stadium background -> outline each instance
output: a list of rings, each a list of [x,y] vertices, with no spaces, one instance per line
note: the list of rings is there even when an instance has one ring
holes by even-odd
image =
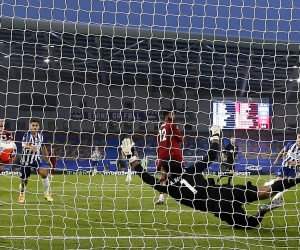
[[[298,126],[298,85],[296,80],[299,76],[299,48],[297,43],[299,20],[294,11],[300,8],[295,1],[271,2],[248,1],[244,3],[225,1],[221,4],[188,1],[184,3],[163,1],[158,2],[96,1],[40,1],[5,1],[1,5],[0,67],[1,75],[0,94],[1,116],[6,118],[9,129],[16,131],[16,140],[20,141],[22,133],[28,129],[28,119],[33,116],[42,118],[47,144],[55,144],[59,155],[64,159],[58,161],[58,168],[85,168],[89,166],[90,153],[93,146],[99,145],[107,160],[101,161],[100,168],[109,163],[111,170],[115,169],[114,163],[118,156],[119,145],[122,138],[134,132],[140,157],[155,155],[155,136],[159,122],[157,110],[173,106],[177,112],[178,121],[188,140],[184,154],[189,156],[202,155],[208,147],[206,130],[211,123],[211,101],[214,97],[269,98],[272,114],[270,131],[235,131],[240,152],[239,163],[242,168],[247,164],[263,166],[269,171],[275,156],[286,142],[295,138],[295,131]],[[226,131],[225,136],[231,136],[233,131]],[[139,119],[131,119],[139,113]],[[105,118],[108,113],[112,119]]]

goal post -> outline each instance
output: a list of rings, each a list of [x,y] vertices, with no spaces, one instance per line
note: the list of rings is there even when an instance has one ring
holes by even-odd
[[[167,109],[175,110],[175,121],[187,142],[182,149],[185,167],[203,159],[209,149],[208,128],[213,124],[221,125],[223,132],[221,146],[232,137],[236,138],[239,151],[233,185],[246,185],[249,180],[254,185],[262,185],[271,179],[275,179],[283,159],[275,166],[274,161],[286,144],[297,140],[296,132],[299,126],[299,0],[283,1],[175,1],[158,0],[115,1],[111,0],[24,1],[2,0],[0,6],[0,119],[5,119],[5,128],[13,133],[19,155],[22,151],[22,137],[28,131],[30,118],[38,118],[47,149],[54,147],[58,156],[56,168],[50,183],[53,203],[45,202],[42,178],[33,169],[26,190],[25,203],[18,203],[20,180],[19,176],[20,162],[4,166],[0,179],[0,240],[3,249],[232,249],[295,249],[299,248],[299,188],[294,188],[284,193],[284,206],[268,213],[260,226],[250,231],[235,230],[211,214],[194,210],[179,204],[166,194],[164,205],[155,205],[159,194],[141,180],[134,171],[131,183],[126,182],[126,176],[130,163],[122,155],[120,146],[123,138],[132,138],[143,167],[152,174],[156,172],[157,158],[157,134],[162,121],[161,112]],[[204,173],[213,178],[223,170],[217,160]],[[244,206],[248,215],[255,215],[264,201]],[[98,147],[101,154],[99,162],[92,161],[91,154]],[[92,177],[95,168],[99,173]]]

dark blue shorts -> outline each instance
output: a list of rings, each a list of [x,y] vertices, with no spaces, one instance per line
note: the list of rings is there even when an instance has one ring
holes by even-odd
[[[29,178],[31,175],[31,171],[33,168],[36,172],[38,169],[39,168],[47,168],[48,166],[48,164],[46,162],[42,161],[41,163],[37,162],[34,162],[33,164],[25,166],[21,166],[20,171],[20,179],[24,180]]]
[[[294,168],[284,167],[280,167],[282,168],[279,168],[276,174],[276,177],[282,177],[280,178],[290,177],[295,178],[296,176],[296,169]]]
[[[98,161],[92,161],[92,166],[95,167],[93,166],[98,166]]]

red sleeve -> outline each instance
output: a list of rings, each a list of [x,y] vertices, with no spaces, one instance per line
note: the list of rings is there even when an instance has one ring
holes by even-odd
[[[178,142],[182,142],[186,140],[183,140],[183,137],[180,131],[179,130],[177,125],[176,124],[172,124],[171,128],[172,130],[173,135],[174,135]]]

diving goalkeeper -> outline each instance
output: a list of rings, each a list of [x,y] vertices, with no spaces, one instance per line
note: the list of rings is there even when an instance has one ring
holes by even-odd
[[[242,206],[242,205],[259,200],[267,199],[279,192],[292,187],[300,183],[300,178],[290,179],[284,179],[269,186],[253,186],[250,181],[246,185],[236,185],[233,187],[230,185],[215,185],[213,178],[205,179],[202,173],[217,156],[219,148],[219,139],[221,131],[220,127],[215,125],[210,128],[210,139],[212,143],[207,156],[200,162],[196,162],[190,168],[182,169],[181,163],[172,160],[164,161],[162,167],[168,177],[166,185],[161,184],[158,179],[143,170],[136,157],[131,152],[132,145],[130,139],[125,139],[122,143],[122,149],[129,159],[130,163],[135,169],[143,181],[158,191],[166,193],[173,197],[177,202],[200,211],[209,212],[227,223],[237,229],[247,229],[254,228],[261,223],[266,213],[275,208],[279,207],[284,204],[281,199],[275,200],[268,204],[262,205],[258,213],[252,216],[248,216]]]

